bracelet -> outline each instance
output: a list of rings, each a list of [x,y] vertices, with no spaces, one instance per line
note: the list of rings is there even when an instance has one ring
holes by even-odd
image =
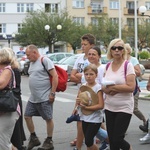
[[[50,92],[51,96],[55,97],[55,92],[51,92],[51,94]]]

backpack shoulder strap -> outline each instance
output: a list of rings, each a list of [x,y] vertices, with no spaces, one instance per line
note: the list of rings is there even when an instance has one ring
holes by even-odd
[[[47,69],[46,69],[44,64],[43,61],[44,57],[41,57],[41,62],[43,66],[45,71],[46,71],[49,76],[50,76],[50,74]]]
[[[127,66],[129,62],[126,60],[124,66],[124,74],[126,80],[127,69]]]
[[[106,65],[106,70],[108,70],[109,66],[110,66],[111,62],[108,62]]]

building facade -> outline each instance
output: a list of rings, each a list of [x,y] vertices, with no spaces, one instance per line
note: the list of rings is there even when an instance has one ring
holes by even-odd
[[[19,32],[19,31],[22,27],[22,22],[24,18],[25,18],[28,11],[43,9],[46,11],[50,11],[52,12],[57,10],[58,12],[62,9],[66,8],[69,14],[73,19],[75,23],[87,25],[90,23],[96,23],[97,19],[96,21],[95,15],[98,15],[100,17],[105,14],[116,23],[119,23],[119,15],[121,16],[121,20],[122,26],[128,26],[126,27],[134,26],[134,22],[135,18],[134,11],[136,11],[137,11],[137,18],[145,17],[140,15],[138,8],[143,5],[147,7],[147,12],[144,14],[150,15],[150,1],[146,0],[136,0],[137,4],[137,9],[135,10],[134,5],[135,0],[50,0],[34,0],[31,4],[31,0],[6,0],[0,0],[0,47],[9,46],[13,48],[14,50],[19,49],[20,49],[20,46],[16,43],[14,43],[13,39],[15,38],[14,35]],[[63,51],[67,51],[66,47],[63,47]],[[147,18],[148,22],[150,20],[148,16]],[[58,45],[58,50],[56,51],[59,51],[59,47]],[[57,45],[56,43],[56,47],[57,49]],[[120,1],[120,6],[119,4]],[[119,12],[121,13],[120,15]]]
[[[58,12],[59,13],[62,8],[63,10],[66,6],[66,0],[35,0],[31,2],[31,0],[0,0],[0,47],[8,46],[12,48],[15,52],[19,50],[22,50],[22,47],[16,43],[14,42],[15,34],[17,34],[22,27],[22,23],[28,11],[35,11],[39,9],[43,9],[46,11],[50,11],[52,12],[57,10]],[[42,53],[48,50],[48,47],[46,50],[42,49],[41,48],[41,53]]]

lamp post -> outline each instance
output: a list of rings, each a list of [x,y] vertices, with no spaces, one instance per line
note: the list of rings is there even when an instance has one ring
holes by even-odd
[[[134,21],[135,27],[135,57],[138,58],[138,44],[137,46],[138,40],[138,35],[137,22],[137,0],[134,0],[134,8],[135,12],[134,10],[135,23]]]
[[[148,9],[144,6],[140,6],[139,8],[139,12],[141,12],[141,16],[146,16],[150,17],[150,15],[145,15],[145,13],[147,10]]]
[[[15,38],[15,34],[14,33],[11,35],[3,34],[2,36],[3,38],[8,40],[8,47],[10,48],[11,47],[10,42],[11,40]]]
[[[53,54],[54,50],[54,43],[57,42],[57,32],[61,30],[62,29],[62,25],[58,24],[55,29],[51,29],[50,25],[45,25],[45,30],[48,31],[47,43],[48,43],[49,48],[49,52],[52,52]]]

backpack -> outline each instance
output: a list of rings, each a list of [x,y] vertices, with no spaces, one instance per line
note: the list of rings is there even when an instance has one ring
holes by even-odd
[[[127,61],[125,61],[124,68],[124,76],[126,80],[127,69],[127,66],[129,62]],[[134,95],[138,92],[136,91],[140,91],[140,89],[138,85],[137,80],[135,78],[136,83],[135,88],[133,94]],[[108,62],[106,66],[106,70],[108,70],[109,65],[110,67],[111,62]]]
[[[66,90],[67,86],[68,76],[67,72],[63,69],[59,67],[56,65],[54,65],[55,68],[58,75],[58,84],[56,90],[56,92],[61,92],[59,91],[64,92]],[[48,71],[48,69],[47,71],[43,62],[43,58],[45,57],[42,57],[41,60],[41,62],[44,68],[50,77],[51,84],[52,82],[52,77]]]

